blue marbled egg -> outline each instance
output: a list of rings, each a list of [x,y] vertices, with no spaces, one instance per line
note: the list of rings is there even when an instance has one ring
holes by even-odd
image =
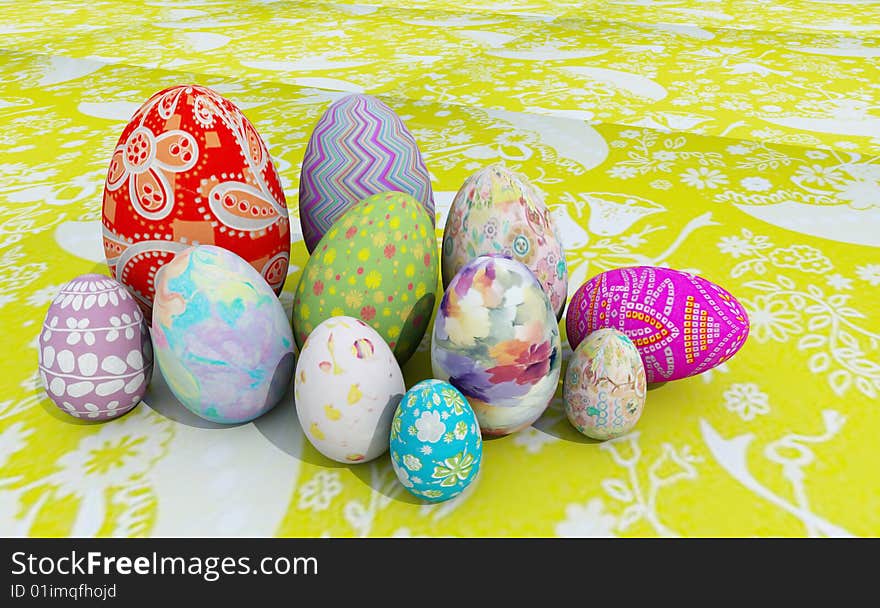
[[[482,440],[476,416],[464,396],[448,382],[430,379],[415,384],[403,397],[393,419],[390,440],[390,453],[393,468],[401,483],[413,494],[429,502],[440,502],[456,497],[477,477],[482,457]]]

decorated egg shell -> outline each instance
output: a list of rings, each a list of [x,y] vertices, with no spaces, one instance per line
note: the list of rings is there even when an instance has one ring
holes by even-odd
[[[695,375],[713,368],[733,356],[745,343],[749,330],[749,322],[745,309],[728,291],[697,275],[666,268],[639,266],[606,271],[592,278],[579,288],[572,298],[567,311],[566,328],[569,345],[574,349],[586,335],[599,328],[611,327],[622,331],[633,341],[641,356],[649,383],[663,382]]]
[[[406,389],[401,371],[389,347],[377,332],[361,320],[345,316],[326,319],[312,331],[300,352],[294,380],[296,410],[304,433],[314,447],[328,458],[345,463],[367,462],[387,452],[392,418],[398,404]]]
[[[476,172],[467,179],[453,200],[444,229],[441,261],[443,281],[445,287],[465,263],[476,257],[487,254],[502,254],[526,265],[538,279],[548,296],[557,319],[561,318],[567,295],[568,272],[559,232],[542,196],[526,177],[510,170],[501,164],[494,164]]]
[[[347,209],[369,196],[388,191],[400,191],[412,196],[425,208],[433,227],[434,221],[434,203],[430,177],[414,137],[397,114],[380,100],[369,95],[355,94],[338,99],[329,106],[314,128],[307,145],[301,169],[299,191],[299,214],[304,241],[309,252],[313,251],[321,238]]]
[[[442,502],[458,495],[477,478],[482,458],[482,441],[476,416],[463,395],[449,383],[434,379],[429,379],[420,382],[407,391],[397,408],[391,427],[390,450],[392,466],[399,480],[409,492],[429,502]]]
[[[290,245],[288,212],[280,180],[265,144],[251,123],[234,104],[206,87],[187,85],[168,88],[153,95],[134,115],[122,132],[111,159],[104,189],[102,218],[104,251],[111,274],[131,289],[149,322],[153,303],[156,272],[182,250],[197,244],[217,245],[234,252],[255,267],[276,293],[280,293],[287,274]]]
[[[634,428],[643,411],[646,395],[646,377],[644,367],[636,347],[626,335],[615,329],[607,328],[592,332],[576,347],[570,360],[565,375],[563,394],[564,407],[569,421],[581,433],[591,438],[601,440],[611,439],[625,434]]]
[[[363,320],[377,331],[392,349],[401,366],[410,358],[424,335],[430,321],[436,297],[438,270],[434,229],[424,208],[410,196],[399,192],[388,192],[369,197],[348,210],[322,239],[306,264],[296,291],[293,305],[292,320],[297,345],[301,346],[311,331],[323,321],[333,316],[349,316]]]
[[[62,411],[76,418],[99,420],[114,418],[129,411],[140,402],[151,379],[153,356],[149,332],[140,309],[124,286],[107,276],[96,274],[86,274],[75,278],[63,286],[48,309],[39,339],[39,374],[48,396]]]
[[[255,419],[275,406],[289,386],[294,366],[293,338],[284,310],[277,296],[254,268],[234,253],[216,246],[204,245],[182,251],[158,273],[152,328],[156,356],[161,372],[173,394],[189,410],[202,418],[219,423],[239,423]]]
[[[474,410],[485,435],[506,435],[528,426],[545,411],[557,387],[561,364],[559,330],[549,300],[537,280],[523,264],[503,257],[481,256],[466,264],[451,281],[443,297],[435,320],[431,348],[432,367],[435,377],[448,381],[462,392]]]

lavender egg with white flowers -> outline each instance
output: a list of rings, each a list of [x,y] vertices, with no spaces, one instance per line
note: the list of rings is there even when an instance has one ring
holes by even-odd
[[[72,417],[97,421],[115,418],[129,411],[140,402],[150,381],[153,367],[153,351],[149,332],[140,308],[124,286],[112,278],[97,274],[85,274],[73,279],[63,286],[48,309],[38,341],[39,375],[48,396],[59,409]]]

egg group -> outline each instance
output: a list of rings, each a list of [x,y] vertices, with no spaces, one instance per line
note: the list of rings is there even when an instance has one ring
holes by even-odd
[[[568,364],[563,385],[563,399],[566,415],[573,426],[583,434],[593,439],[606,440],[620,436],[630,431],[636,425],[643,411],[646,395],[646,377],[644,367],[636,347],[626,335],[615,329],[607,328],[594,331],[576,347]]]
[[[592,278],[579,288],[571,300],[566,317],[566,331],[569,344],[573,349],[594,330],[609,327],[620,330],[632,340],[641,355],[649,383],[664,382],[695,375],[713,368],[733,356],[745,343],[749,330],[749,322],[745,309],[727,290],[697,275],[666,268],[640,266],[609,270]]]
[[[451,281],[442,298],[434,326],[431,347],[431,360],[435,377],[448,381],[466,396],[475,412],[483,432],[489,435],[506,435],[530,425],[545,411],[556,389],[561,366],[559,329],[550,301],[535,277],[522,263],[502,257],[481,256],[465,265]]]
[[[425,209],[409,195],[398,192],[386,192],[369,197],[350,208],[321,240],[306,265],[295,293],[292,316],[295,339],[301,347],[308,336],[322,321],[335,316],[349,316],[360,319],[375,329],[389,345],[401,366],[411,357],[426,331],[434,308],[438,279],[438,268],[434,228]]]
[[[160,91],[139,108],[123,130],[111,159],[104,188],[102,218],[104,252],[111,274],[130,289],[149,321],[151,313],[157,271],[179,252],[195,244],[217,245],[234,252],[251,264],[278,294],[287,276],[290,245],[288,213],[280,180],[265,143],[251,123],[233,103],[206,87],[185,84]]]
[[[512,171],[501,164],[493,164],[469,176],[453,199],[444,229],[442,247],[442,275],[446,287],[462,266],[475,257],[487,254],[502,254],[524,264],[536,277],[548,296],[557,319],[561,317],[566,302],[568,275],[564,252],[558,230],[543,197],[524,175]]]
[[[392,466],[401,484],[411,493],[429,502],[441,502],[458,496],[477,478],[482,460],[482,441],[476,417],[464,396],[449,383],[430,378],[414,385],[404,396],[396,410],[391,427],[390,448]]]
[[[63,286],[49,307],[39,338],[38,362],[40,378],[48,396],[62,411],[76,418],[102,420],[118,417],[127,412],[140,402],[151,379],[153,363],[153,353],[147,325],[137,304],[123,285],[104,275],[86,274],[74,278]]]
[[[605,442],[632,432],[644,412],[648,384],[688,377],[711,369],[735,355],[747,340],[750,322],[742,305],[726,290],[696,274],[649,266],[612,269],[582,284],[569,301],[568,269],[559,229],[539,189],[524,175],[499,163],[474,167],[451,202],[438,252],[432,177],[403,118],[374,96],[346,95],[330,104],[308,139],[299,176],[298,216],[308,257],[294,291],[289,318],[279,299],[290,262],[290,228],[285,192],[265,142],[239,108],[210,88],[183,84],[158,91],[135,112],[120,134],[108,167],[102,202],[103,250],[112,277],[85,274],[65,284],[49,308],[39,337],[39,375],[48,396],[62,412],[78,418],[105,420],[127,413],[145,396],[155,361],[171,393],[190,412],[210,422],[231,425],[253,421],[275,407],[291,387],[300,429],[311,446],[327,459],[349,466],[375,461],[387,452],[397,480],[410,494],[430,503],[451,500],[474,486],[481,472],[484,437],[511,435],[530,426],[544,413],[557,390],[563,368],[559,323],[568,304],[565,327],[572,354],[562,378],[562,400],[567,419],[582,435]],[[406,389],[402,368],[425,340],[442,283],[443,291],[429,343],[433,377]],[[365,467],[380,503],[378,476],[380,469]],[[357,502],[348,501],[342,514],[354,522]]]
[[[398,115],[379,99],[368,95],[357,94],[344,97],[332,103],[317,123],[309,139],[301,167],[299,193],[299,214],[304,241],[309,252],[313,251],[322,237],[349,208],[369,196],[388,191],[399,191],[413,196],[428,214],[430,223],[434,225],[434,204],[430,176],[421,156],[416,140]]]
[[[361,320],[341,315],[325,320],[311,332],[300,353],[295,374],[295,404],[301,426],[310,443],[326,457],[344,463],[368,462],[387,452],[392,418],[405,389],[402,373],[390,349],[378,333]]]
[[[209,244],[186,249],[163,267],[158,276],[152,326],[156,357],[163,376],[175,397],[191,412],[210,421],[229,424],[253,420],[273,408],[289,387],[294,366],[293,337],[281,303],[263,278],[251,265],[230,251]]]

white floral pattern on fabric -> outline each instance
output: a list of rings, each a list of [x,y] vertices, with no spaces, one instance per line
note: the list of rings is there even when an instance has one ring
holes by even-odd
[[[27,446],[27,438],[33,433],[33,429],[26,428],[22,421],[9,426],[0,433],[0,470],[4,467],[9,459],[15,454]]]
[[[856,274],[858,278],[872,286],[876,286],[880,285],[880,264],[868,264],[856,267]]]
[[[514,435],[514,445],[523,447],[529,454],[536,454],[540,452],[544,446],[557,442],[558,438],[546,432],[534,427],[530,427]]]

